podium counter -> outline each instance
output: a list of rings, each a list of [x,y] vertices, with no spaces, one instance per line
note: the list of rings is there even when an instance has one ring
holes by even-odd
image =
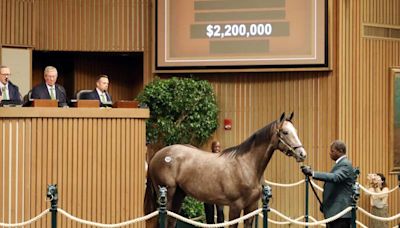
[[[76,108],[22,108],[0,108],[0,189],[0,213],[4,223],[13,223],[25,221],[35,216],[51,206],[46,200],[46,189],[48,184],[57,184],[59,198],[58,207],[82,219],[105,223],[117,223],[139,217],[143,215],[143,202],[145,186],[145,155],[146,151],[145,122],[149,115],[149,109]],[[81,225],[67,219],[63,216],[58,216],[59,227],[81,227]],[[31,227],[50,227],[50,216],[46,216],[36,222]],[[145,227],[144,223],[139,223],[128,227]]]

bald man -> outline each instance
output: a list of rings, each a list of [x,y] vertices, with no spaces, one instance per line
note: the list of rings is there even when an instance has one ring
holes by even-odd
[[[5,100],[6,101],[11,101],[12,103],[19,104],[22,102],[21,97],[18,86],[14,85],[10,80],[11,74],[10,68],[6,66],[0,66],[0,100],[3,104]]]

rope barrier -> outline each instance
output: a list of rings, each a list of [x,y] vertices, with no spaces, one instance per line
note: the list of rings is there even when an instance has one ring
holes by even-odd
[[[305,180],[301,180],[297,182],[293,183],[285,184],[273,182],[266,180],[264,180],[265,182],[266,183],[273,186],[282,187],[291,187],[299,185],[302,183],[304,183]],[[379,193],[372,192],[368,190],[369,189],[363,186],[358,182],[355,183],[358,183],[361,189],[368,194],[377,196],[391,193],[395,191],[400,187],[398,186],[397,186],[387,192]],[[311,184],[315,187],[320,191],[323,192],[323,188],[321,187],[312,180],[310,180]]]
[[[0,223],[0,227],[15,227],[24,226],[32,223],[36,221],[45,215],[49,212],[49,209],[46,209],[37,216],[27,221],[19,223],[10,224],[4,223]]]
[[[317,220],[313,217],[310,215],[309,216],[309,220],[310,218],[313,222],[317,222],[319,220]],[[321,224],[321,226],[326,227],[326,224]]]
[[[139,222],[144,221],[153,217],[157,216],[159,213],[159,211],[155,211],[147,215],[131,220],[115,224],[104,224],[96,222],[89,221],[78,218],[68,213],[62,209],[58,208],[56,210],[68,218],[72,220],[83,224],[100,227],[108,227],[106,228],[114,227],[118,227],[125,226]]]
[[[359,221],[357,219],[356,224],[357,224],[363,228],[369,228],[367,226],[363,224]]]
[[[266,183],[273,186],[284,187],[291,187],[299,185],[305,182],[305,180],[301,180],[295,183],[288,184],[284,184],[272,182],[267,180],[265,180],[265,184]]]
[[[314,222],[304,222],[300,221],[306,216],[301,216],[295,219],[293,219],[270,207],[270,211],[274,213],[278,216],[286,220],[287,221],[277,221],[270,219],[267,220],[273,224],[282,225],[295,224],[305,226],[316,226],[318,225],[325,226],[325,224],[335,220],[352,210],[352,207],[348,207],[341,212],[329,218],[319,221],[311,216],[308,217]],[[56,210],[68,218],[76,222],[92,226],[111,228],[125,226],[144,221],[159,215],[159,211],[155,211],[147,215],[131,220],[114,224],[105,224],[81,219],[72,215],[60,208]],[[167,215],[192,225],[199,227],[204,227],[208,228],[217,227],[223,227],[233,225],[244,221],[245,220],[257,215],[263,217],[261,213],[263,209],[257,209],[257,210],[231,221],[215,224],[206,224],[189,219],[167,210]],[[48,208],[37,216],[27,221],[18,223],[10,224],[0,222],[0,227],[16,227],[25,226],[31,224],[50,212]],[[370,218],[381,221],[391,221],[400,218],[400,213],[390,217],[380,217],[370,213],[361,207],[357,206],[359,210]],[[299,185],[305,182],[305,179],[294,183],[286,184],[277,183],[265,180],[267,184],[280,187],[291,187]],[[357,182],[362,190],[368,194],[373,195],[384,195],[393,192],[399,188],[399,186],[397,186],[388,192],[380,193],[371,192]],[[324,190],[311,179],[310,183],[320,191]],[[358,221],[355,222],[363,228],[367,228],[368,227]]]
[[[400,213],[396,215],[389,217],[381,217],[374,215],[370,213],[364,209],[360,207],[357,206],[357,207],[361,212],[370,217],[377,220],[384,221],[390,221],[400,218]]]
[[[359,185],[361,189],[365,192],[370,195],[373,195],[378,196],[388,194],[398,189],[399,187],[400,186],[396,186],[396,187],[392,189],[387,192],[382,192],[378,193],[369,191],[368,189],[361,185]]]
[[[312,185],[320,191],[323,192],[323,188],[321,187],[313,181],[312,180],[310,181]]]
[[[277,221],[270,218],[268,218],[268,222],[270,222],[277,225],[288,225],[292,223],[288,221]],[[301,216],[299,217],[294,219],[297,221],[301,220],[306,216]],[[261,216],[259,217],[263,218],[263,214],[259,213],[258,216]]]
[[[314,222],[299,222],[305,217],[303,216],[293,219],[272,208],[269,210],[287,221],[276,221],[272,219],[268,219],[268,221],[274,224],[278,225],[282,225],[295,224],[305,226],[318,226],[316,225],[326,226],[325,224],[339,218],[351,210],[353,208],[349,207],[344,210],[336,215],[324,220],[318,221],[310,215],[309,218]],[[206,224],[189,219],[170,211],[166,211],[168,215],[182,221],[195,226],[200,227],[205,227],[209,228],[218,227],[223,227],[233,225],[244,221],[249,218],[257,215],[263,217],[262,213],[261,215],[262,210],[261,208],[254,211],[234,220],[222,223],[214,224]],[[57,211],[72,220],[83,224],[100,227],[105,227],[109,228],[114,227],[120,227],[144,221],[157,216],[160,212],[155,211],[147,215],[131,220],[115,224],[104,224],[81,219],[74,216],[70,214],[62,209],[58,208]],[[14,227],[25,226],[30,224],[36,221],[48,213],[50,209],[46,209],[37,216],[27,221],[19,223],[12,224],[0,223],[0,227]],[[370,217],[377,220],[384,221],[391,221],[400,218],[400,213],[396,215],[389,217],[382,217],[376,216],[368,212],[364,209],[360,207],[357,207],[361,212]],[[368,228],[359,221],[355,222],[363,228]]]
[[[293,223],[298,225],[309,226],[314,226],[328,223],[337,219],[341,217],[345,214],[352,210],[352,207],[348,207],[341,212],[327,219],[322,220],[317,222],[301,222],[294,220],[289,217],[288,217],[276,210],[272,208],[270,210],[277,215]]]
[[[241,217],[234,220],[222,223],[212,224],[206,224],[188,219],[173,212],[169,211],[167,211],[167,215],[168,215],[175,218],[179,220],[198,227],[206,227],[210,228],[217,227],[223,227],[233,225],[243,221],[247,219],[256,215],[262,211],[262,209],[261,208],[256,210]]]

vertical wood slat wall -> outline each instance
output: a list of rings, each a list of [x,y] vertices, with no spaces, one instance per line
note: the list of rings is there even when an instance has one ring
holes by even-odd
[[[147,1],[137,0],[77,0],[63,1],[41,0],[35,4],[36,19],[35,47],[40,50],[68,50],[91,51],[143,51],[144,45],[143,35],[145,10],[147,7]]]
[[[145,159],[145,119],[135,118],[75,118],[80,115],[76,113],[75,117],[67,118],[30,117],[24,118],[0,118],[0,125],[0,222],[15,223],[25,221],[34,217],[44,210],[49,208],[50,204],[46,199],[46,189],[48,184],[58,183],[59,197],[58,207],[82,219],[104,223],[118,223],[142,216],[143,212],[141,207],[144,195],[145,171],[144,163]],[[58,215],[58,227],[88,227],[72,221],[64,216]],[[50,227],[50,214],[44,217],[28,227]],[[128,227],[144,227],[144,223],[138,223]]]
[[[362,184],[368,183],[366,177],[368,173],[382,172],[387,178],[388,186],[392,188],[399,184],[395,175],[389,175],[392,165],[391,153],[393,149],[389,139],[390,133],[390,99],[389,89],[390,83],[390,67],[400,67],[400,40],[373,39],[364,37],[362,33],[362,27],[364,23],[400,26],[400,16],[398,12],[400,8],[400,2],[396,0],[381,1],[369,0],[357,0],[355,1],[339,1],[339,21],[340,21],[338,54],[339,88],[338,94],[339,98],[339,109],[337,113],[339,117],[339,137],[345,140],[349,147],[349,152],[354,164],[360,167],[361,173],[359,180]],[[389,195],[389,215],[394,215],[400,212],[399,199],[400,195],[398,191]],[[369,199],[365,194],[360,198],[359,206],[370,210]],[[368,226],[368,219],[364,216],[359,216],[362,222]],[[390,228],[398,223],[390,222]]]
[[[308,154],[306,162],[318,170],[328,170],[332,164],[328,154],[330,142],[336,138],[337,126],[337,117],[335,113],[337,101],[335,87],[337,78],[329,72],[287,72],[285,73],[266,73],[216,74],[198,76],[210,81],[216,94],[218,105],[220,109],[219,120],[220,125],[214,138],[220,141],[223,148],[239,144],[257,130],[269,123],[278,119],[283,111],[288,115],[293,111],[295,111],[294,124]],[[266,170],[265,178],[270,181],[278,183],[293,183],[305,178],[300,171],[299,164],[292,158],[288,157],[277,151],[272,158]],[[296,218],[304,214],[304,185],[290,188],[272,187],[273,193],[272,207],[292,217]],[[310,213],[314,218],[322,219],[318,204],[314,197],[310,197]],[[232,119],[232,130],[223,130],[223,122],[225,118]],[[203,148],[210,151],[210,144]],[[277,221],[281,219],[277,217],[270,216]]]
[[[5,45],[11,45],[32,46],[37,50],[64,51],[143,51],[146,43],[148,29],[145,29],[149,20],[149,1],[145,0],[71,0],[65,1],[43,0],[2,0],[0,3],[0,44]]]
[[[33,0],[2,0],[0,3],[0,44],[4,45],[6,44],[26,46],[32,46],[34,42],[34,2]]]

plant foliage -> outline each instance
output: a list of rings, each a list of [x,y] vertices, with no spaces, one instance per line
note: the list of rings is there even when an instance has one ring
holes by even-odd
[[[191,197],[185,197],[184,201],[182,205],[181,212],[182,210],[182,216],[186,217],[187,218],[197,218],[200,216],[204,217],[202,218],[204,219],[200,220],[204,222],[205,213],[204,210],[204,204],[198,201]]]
[[[217,113],[218,115],[218,109],[214,93],[212,87],[208,81],[189,78],[174,78],[164,80],[157,78],[145,87],[144,91],[136,99],[145,104],[150,108],[150,117],[146,123],[146,131],[148,143],[157,143],[165,146],[175,144],[190,144],[198,147],[206,143],[210,136],[214,133],[218,126]]]

